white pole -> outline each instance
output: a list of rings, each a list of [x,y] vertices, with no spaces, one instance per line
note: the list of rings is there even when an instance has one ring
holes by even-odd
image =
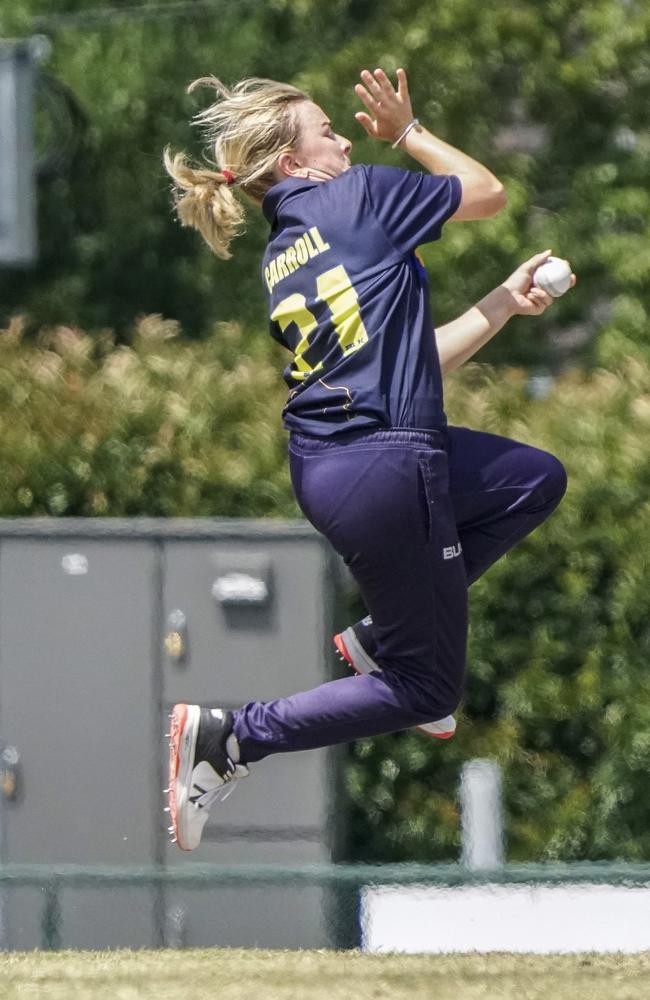
[[[3,161],[0,177],[0,265],[28,264],[35,261],[37,254],[36,212],[36,172],[32,133],[34,70],[34,55],[27,40],[9,41],[0,39],[0,129],[2,133]]]
[[[502,789],[501,770],[497,762],[487,759],[473,759],[462,767],[460,793],[461,809],[462,845],[461,863],[470,869],[493,869],[503,866],[504,860],[502,810]]]

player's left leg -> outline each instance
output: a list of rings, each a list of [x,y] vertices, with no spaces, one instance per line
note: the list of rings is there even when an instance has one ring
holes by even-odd
[[[544,522],[557,507],[565,493],[567,481],[564,468],[558,459],[546,451],[499,436],[458,427],[450,427],[447,432],[451,498],[463,552],[468,584],[475,582],[489,567],[521,540]]]
[[[447,450],[449,462],[449,486],[468,583],[472,584],[497,560],[544,521],[557,507],[566,490],[566,473],[561,463],[550,453],[500,436],[458,427],[448,427]],[[355,672],[368,673],[379,669],[374,659],[377,648],[371,618],[367,616],[333,638],[341,656]],[[455,731],[454,719],[444,719],[416,727],[427,735],[446,738]]]
[[[333,637],[334,644],[340,659],[358,675],[381,672],[381,666],[376,662],[377,648],[372,616],[367,614],[363,619]],[[448,715],[443,718],[423,723],[417,726],[418,730],[429,737],[440,740],[452,738],[456,730],[456,721],[453,715]]]

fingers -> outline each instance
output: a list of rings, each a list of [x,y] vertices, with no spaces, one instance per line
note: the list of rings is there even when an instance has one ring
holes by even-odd
[[[535,255],[521,265],[520,268],[530,275],[532,275],[536,269],[548,259],[552,254],[552,250],[549,249]]]
[[[406,73],[404,69],[398,67],[396,73],[398,84],[397,94],[403,100],[407,100],[410,98]]]
[[[377,68],[372,72],[364,68],[360,73],[361,82],[354,87],[355,93],[364,105],[372,120],[370,125],[364,112],[356,118],[372,138],[393,142],[400,136],[413,118],[413,114],[405,71],[401,68],[397,70],[397,90],[383,69]]]
[[[378,102],[368,90],[362,84],[355,84],[355,92],[367,109],[375,116],[379,107]]]
[[[360,76],[363,83],[355,85],[355,91],[366,106],[373,114],[383,105],[395,103],[396,98],[403,98],[400,90],[396,91],[386,73],[381,68],[377,68],[373,73],[368,70],[362,70]],[[401,88],[408,96],[408,88],[406,82],[406,75],[403,70],[398,70],[398,82],[402,76]]]
[[[355,114],[356,121],[357,120],[369,135],[374,136],[374,125],[373,121],[370,116],[363,112],[359,112]]]
[[[395,91],[391,82],[384,70],[378,67],[374,72],[374,78],[380,89],[382,95],[394,95]]]
[[[373,73],[367,70],[362,70],[360,75],[363,82],[376,100],[379,101],[383,98],[395,95],[393,86],[387,75],[381,68],[377,68]]]
[[[541,307],[540,312],[552,305],[555,300],[546,292],[536,286],[532,286],[530,290],[526,293],[526,297],[535,305]]]

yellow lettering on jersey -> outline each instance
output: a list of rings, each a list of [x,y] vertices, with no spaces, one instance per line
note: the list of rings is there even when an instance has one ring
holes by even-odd
[[[289,273],[285,263],[285,254],[281,253],[277,258],[277,267],[280,281],[283,277],[288,277]]]
[[[331,313],[340,347],[345,355],[355,352],[368,341],[368,335],[360,314],[358,296],[344,267],[339,265],[319,275],[317,282],[318,297],[327,303]]]
[[[316,247],[320,253],[324,252],[329,249],[330,249],[330,245],[324,241],[317,227],[313,226],[315,227],[310,228],[309,233],[311,236]]]
[[[294,379],[301,380],[323,367],[322,360],[314,368],[302,357],[309,347],[309,337],[317,328],[317,321],[306,305],[306,300],[303,294],[295,293],[282,300],[271,315],[271,320],[276,321],[285,335],[290,324],[295,324],[300,334],[300,340],[295,348],[294,359],[295,370],[291,374]]]
[[[324,240],[317,227],[314,226],[299,236],[290,247],[272,259],[264,272],[267,287],[270,293],[277,283],[287,277],[301,266],[305,264],[311,259],[331,249],[330,244]]]
[[[307,231],[303,236],[306,245],[309,253],[310,258],[317,256],[319,252],[314,245]]]
[[[358,350],[369,340],[360,312],[358,296],[343,265],[338,265],[320,274],[316,280],[317,300],[326,303],[329,310],[338,342],[344,357]],[[324,366],[322,359],[313,367],[303,358],[310,345],[309,337],[318,329],[318,322],[304,295],[295,292],[281,301],[271,315],[271,320],[276,321],[285,335],[288,347],[291,343],[286,334],[292,324],[298,328],[300,338],[295,348],[294,368],[291,372],[291,378],[301,381]]]
[[[286,252],[286,264],[289,271],[292,272],[296,270],[298,266],[295,246],[290,246]]]
[[[304,237],[301,237],[296,240],[295,247],[297,256],[298,264],[303,266],[309,259],[309,255]]]

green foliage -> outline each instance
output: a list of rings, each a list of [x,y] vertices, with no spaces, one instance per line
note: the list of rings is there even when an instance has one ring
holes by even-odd
[[[0,373],[0,449],[3,473],[0,483],[0,515],[61,515],[246,516],[295,512],[285,462],[286,442],[279,418],[284,396],[279,351],[270,340],[247,344],[242,329],[234,324],[222,324],[211,339],[188,346],[175,339],[177,325],[154,316],[139,321],[132,345],[115,347],[109,334],[94,339],[72,328],[55,328],[41,335],[38,346],[21,346],[18,321],[3,334]]]
[[[359,743],[352,749],[348,774],[349,792],[354,805],[354,854],[361,859],[454,859],[460,850],[456,783],[462,762],[480,755],[498,759],[505,774],[507,852],[511,860],[646,858],[650,857],[650,810],[644,790],[650,761],[650,614],[650,460],[646,443],[650,424],[650,367],[630,358],[613,372],[598,370],[591,377],[575,372],[563,376],[548,399],[538,402],[527,397],[525,373],[515,370],[496,372],[471,366],[449,381],[448,404],[451,421],[496,432],[546,448],[566,463],[570,487],[562,506],[547,523],[499,562],[472,589],[467,691],[455,739],[443,746],[414,732]]]
[[[183,94],[189,80],[213,71],[229,82],[251,74],[287,79],[307,88],[332,116],[338,129],[353,138],[355,160],[414,166],[403,154],[369,141],[352,116],[359,105],[352,88],[362,65],[407,66],[416,114],[433,130],[489,164],[506,181],[510,206],[494,220],[449,227],[443,242],[424,250],[431,277],[436,322],[446,322],[486,292],[527,255],[548,246],[573,261],[580,285],[537,325],[534,338],[523,320],[485,349],[487,360],[560,367],[573,355],[605,364],[621,356],[617,346],[647,352],[646,317],[650,311],[648,216],[650,148],[648,123],[650,7],[642,2],[555,0],[477,4],[472,0],[390,0],[339,0],[326,6],[313,0],[274,0],[265,4],[215,2],[175,16],[134,17],[127,12],[94,22],[88,19],[102,4],[68,0],[62,9],[78,23],[56,21],[57,12],[39,0],[17,0],[3,12],[0,27],[9,35],[49,29],[54,49],[48,71],[73,92],[89,123],[81,150],[65,175],[40,184],[41,261],[33,272],[10,272],[0,279],[0,294],[7,316],[21,310],[34,329],[43,324],[76,323],[90,330],[110,326],[124,333],[139,314],[154,312],[180,321],[185,333],[205,337],[216,321],[236,320],[258,330],[264,304],[258,266],[267,228],[256,208],[250,205],[248,233],[236,243],[235,260],[218,264],[196,234],[182,231],[171,217],[167,182],[159,158],[164,144],[199,152],[198,140],[187,124],[203,97]]]
[[[73,0],[64,6],[71,20],[57,23],[55,13],[37,0],[20,0],[1,16],[0,32],[28,34],[42,17],[51,26],[52,58],[44,69],[69,89],[87,122],[80,149],[64,175],[41,181],[39,201],[40,260],[34,270],[6,272],[0,279],[0,297],[7,316],[20,311],[28,317],[31,330],[52,323],[77,324],[92,330],[110,325],[123,336],[138,315],[155,312],[180,321],[185,333],[204,337],[217,320],[258,320],[265,307],[259,265],[268,227],[257,209],[249,203],[249,230],[237,243],[237,260],[219,265],[196,233],[182,230],[172,216],[169,180],[162,167],[162,148],[187,149],[198,159],[202,154],[199,138],[187,124],[210,98],[210,91],[187,96],[184,91],[191,80],[214,72],[228,83],[249,75],[291,79],[311,56],[315,39],[326,52],[363,22],[363,9],[348,12],[344,3],[334,19],[331,10],[311,11],[307,20],[283,0],[261,5],[248,0],[235,4],[216,0],[212,10],[202,6],[193,12],[189,3],[183,16],[165,17],[162,3],[157,17],[136,18],[116,8],[113,17],[90,22],[87,0]],[[56,131],[40,138],[41,144],[59,146]]]
[[[473,588],[467,692],[455,738],[442,746],[416,732],[358,742],[349,752],[347,778],[352,811],[352,855],[366,860],[451,859],[459,850],[457,787],[461,763],[477,755],[495,757],[504,768],[509,856],[513,859],[650,858],[650,807],[644,790],[650,763],[650,455],[650,363],[628,358],[612,371],[566,372],[546,400],[530,399],[524,370],[467,366],[448,381],[450,420],[534,443],[558,455],[568,468],[570,489],[558,513],[493,568]],[[286,393],[280,374],[283,358],[272,341],[253,336],[235,324],[222,324],[202,342],[182,342],[175,324],[152,315],[139,321],[130,346],[114,344],[108,332],[94,339],[69,326],[42,331],[37,343],[22,343],[19,321],[0,334],[0,515],[292,516],[298,514],[288,480],[280,412]]]
[[[21,313],[2,336],[0,379],[0,515],[285,515],[295,513],[283,457],[281,361],[261,327],[265,306],[258,272],[266,225],[253,208],[232,262],[218,263],[196,237],[173,222],[160,156],[164,144],[199,150],[187,122],[201,103],[183,94],[187,81],[213,71],[229,82],[251,74],[287,79],[307,88],[355,143],[355,159],[412,166],[401,154],[367,140],[352,116],[358,105],[352,89],[362,65],[408,68],[415,112],[433,131],[489,164],[507,184],[509,207],[492,221],[448,227],[442,243],[425,248],[436,323],[451,319],[496,284],[526,256],[547,246],[573,261],[579,286],[536,323],[517,320],[483,352],[491,362],[562,368],[577,355],[596,367],[592,376],[566,371],[547,401],[528,399],[525,374],[516,369],[480,374],[470,366],[449,384],[450,413],[454,421],[529,440],[558,454],[570,471],[570,492],[559,513],[473,587],[468,690],[458,736],[443,748],[413,733],[356,744],[347,773],[354,820],[352,852],[361,858],[451,858],[459,849],[456,786],[460,764],[477,753],[498,757],[506,773],[509,854],[514,858],[650,857],[650,816],[643,791],[650,758],[648,602],[650,363],[646,321],[650,312],[649,189],[650,6],[637,0],[510,2],[387,0],[285,0],[198,8],[186,17],[133,17],[126,12],[105,21],[54,22],[57,12],[83,17],[101,9],[100,1],[68,0],[55,12],[41,0],[15,0],[1,14],[4,35],[27,35],[49,17],[54,52],[47,70],[73,93],[88,122],[81,147],[68,171],[39,185],[41,257],[35,270],[2,274],[0,292],[6,317]],[[182,331],[201,340],[184,346],[175,335]],[[118,330],[119,349],[105,330]]]

